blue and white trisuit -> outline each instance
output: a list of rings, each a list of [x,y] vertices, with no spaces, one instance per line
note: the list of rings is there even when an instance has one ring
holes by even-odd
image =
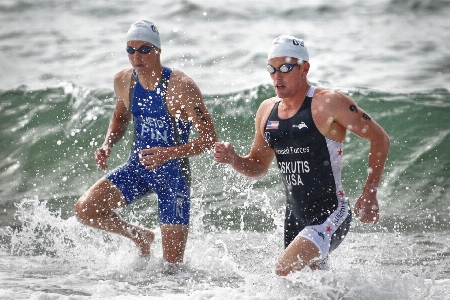
[[[168,113],[165,101],[169,81],[172,70],[164,66],[162,80],[154,90],[146,90],[140,84],[134,71],[132,85],[130,90],[131,112],[133,116],[134,128],[134,141],[128,161],[105,176],[120,189],[128,205],[145,196],[154,193],[158,196],[158,210],[160,223],[167,224],[178,224],[189,225],[190,195],[190,170],[188,158],[170,160],[154,170],[146,170],[144,165],[139,162],[139,150],[158,146],[167,147],[188,143],[192,123],[176,119]]]

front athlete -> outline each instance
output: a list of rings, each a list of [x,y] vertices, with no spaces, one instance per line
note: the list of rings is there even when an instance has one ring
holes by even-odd
[[[266,124],[264,132],[265,139],[270,148],[274,150],[278,165],[286,191],[285,242],[285,248],[299,235],[314,240],[321,253],[328,253],[330,246],[333,250],[342,240],[348,231],[351,219],[351,212],[343,190],[340,176],[343,145],[339,142],[324,137],[316,127],[312,116],[311,105],[316,88],[311,86],[299,110],[291,117],[286,119],[280,118],[278,113],[280,101],[276,102],[271,111]]]
[[[369,172],[362,194],[355,203],[354,212],[364,222],[378,222],[379,217],[378,202],[376,196],[377,188],[381,178],[389,147],[389,138],[383,129],[348,97],[340,93],[310,86],[307,81],[307,75],[309,71],[309,56],[303,41],[291,36],[282,35],[275,39],[269,54],[267,69],[271,76],[277,96],[263,101],[256,114],[255,123],[255,137],[249,154],[243,157],[236,154],[233,147],[227,143],[216,143],[214,157],[217,162],[229,164],[237,171],[249,177],[258,178],[266,174],[272,161],[276,157],[278,166],[285,188],[287,202],[285,220],[285,249],[277,261],[275,271],[277,275],[286,275],[307,266],[314,268],[323,268],[329,252],[336,248],[348,232],[352,214],[341,181],[341,163],[344,141],[347,129],[359,136],[370,141]]]

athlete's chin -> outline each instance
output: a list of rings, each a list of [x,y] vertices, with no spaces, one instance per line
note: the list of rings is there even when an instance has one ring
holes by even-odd
[[[285,98],[287,94],[285,88],[283,87],[275,87],[275,91],[278,97],[281,98]]]
[[[144,65],[141,64],[137,65],[133,65],[133,68],[138,72],[143,73],[147,72],[147,67]]]

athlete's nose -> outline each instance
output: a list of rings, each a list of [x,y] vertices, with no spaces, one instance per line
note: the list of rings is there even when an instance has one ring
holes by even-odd
[[[273,74],[272,75],[275,80],[281,80],[283,77],[284,73],[280,72],[276,71],[278,72],[276,72]]]
[[[131,57],[131,60],[135,62],[140,62],[142,59],[142,55],[144,55],[136,51]]]

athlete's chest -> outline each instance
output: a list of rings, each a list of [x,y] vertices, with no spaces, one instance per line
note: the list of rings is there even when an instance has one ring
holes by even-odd
[[[318,132],[313,120],[310,107],[306,107],[298,110],[292,117],[285,119],[279,117],[275,107],[268,119],[265,130],[265,137],[270,146],[280,143],[285,143],[296,144],[308,142],[309,137]]]
[[[134,95],[132,101],[131,110],[132,114],[136,117],[147,117],[160,118],[168,115],[165,103],[165,94],[166,92],[159,84],[155,90],[145,90],[138,82],[135,88]]]

